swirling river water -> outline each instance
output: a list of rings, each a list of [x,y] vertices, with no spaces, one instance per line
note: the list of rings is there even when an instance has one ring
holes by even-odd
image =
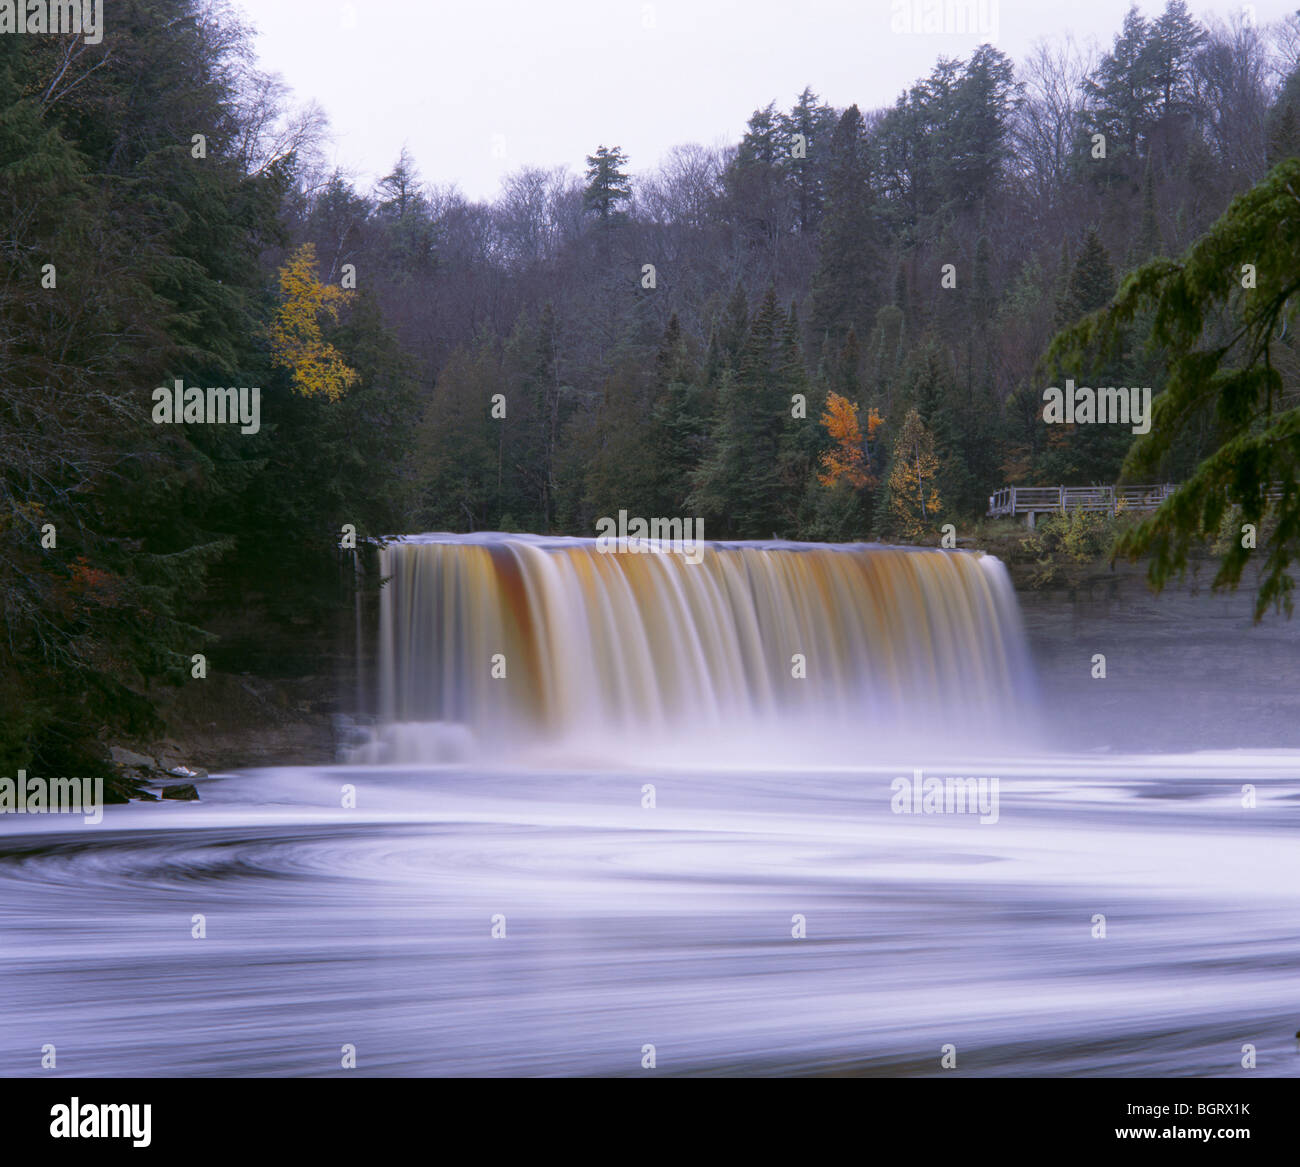
[[[893,813],[895,770],[528,772],[395,765],[252,771],[208,779],[200,803],[111,806],[97,827],[61,816],[6,816],[0,858],[0,1074],[89,1076],[647,1074],[1300,1075],[1299,853],[1294,840],[1300,805],[1300,759],[1286,753],[1004,761],[959,773],[999,775],[998,821],[967,814]],[[57,1070],[39,1069],[45,1046],[56,1047]],[[1244,1045],[1256,1049],[1254,1070],[1242,1068]],[[1254,807],[1243,806],[1242,785],[1254,786]],[[357,1068],[341,1068],[350,1044]]]

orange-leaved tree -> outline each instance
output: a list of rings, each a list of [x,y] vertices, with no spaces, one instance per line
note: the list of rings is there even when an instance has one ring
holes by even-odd
[[[818,475],[818,481],[825,486],[831,486],[843,480],[858,490],[874,484],[876,480],[870,463],[869,444],[884,421],[874,408],[869,411],[867,419],[867,434],[864,441],[858,418],[858,406],[843,396],[832,391],[827,395],[826,410],[819,420],[835,445],[822,454],[820,461],[823,472]]]
[[[308,243],[297,249],[279,271],[279,281],[283,302],[277,311],[270,330],[272,356],[276,364],[291,371],[294,388],[305,397],[323,394],[331,401],[337,400],[357,381],[358,373],[346,364],[338,350],[322,337],[321,316],[333,323],[337,323],[339,310],[350,294],[339,287],[324,284],[315,276],[316,256],[314,246]]]

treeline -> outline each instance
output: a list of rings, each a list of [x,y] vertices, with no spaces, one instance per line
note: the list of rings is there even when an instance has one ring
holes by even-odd
[[[248,32],[219,2],[120,0],[100,46],[54,37],[0,37],[0,768],[80,773],[110,735],[151,732],[157,686],[191,676],[197,652],[224,669],[256,667],[258,639],[293,620],[307,629],[350,598],[337,551],[345,524],[364,537],[414,529],[496,529],[591,534],[603,514],[702,515],[710,537],[844,539],[932,536],[939,522],[970,522],[1001,483],[1114,481],[1133,437],[1124,427],[1042,425],[1043,355],[1053,335],[1109,301],[1127,271],[1156,255],[1179,255],[1242,193],[1300,147],[1300,18],[1269,28],[1196,22],[1179,0],[1147,18],[1134,8],[1108,50],[1093,56],[1071,44],[1045,44],[1018,64],[986,45],[963,60],[942,60],[888,109],[831,108],[806,88],[789,109],[760,108],[734,148],[678,147],[655,171],[636,175],[615,143],[601,144],[578,170],[523,167],[486,203],[425,182],[406,151],[373,190],[320,168],[324,119],[255,67]],[[151,391],[179,379],[187,386],[260,386],[263,424],[255,435],[222,425],[158,425],[151,416]],[[1084,384],[1161,385],[1162,351],[1138,316],[1092,365],[1065,371]],[[1180,432],[1159,469],[1176,481],[1215,446],[1209,421]]]
[[[1204,26],[1174,0],[1156,15],[1131,10],[1108,50],[1092,55],[1070,43],[1041,45],[1019,65],[987,45],[962,60],[944,60],[886,110],[832,109],[807,88],[787,111],[773,103],[755,112],[734,149],[678,148],[659,169],[635,179],[617,145],[600,146],[581,173],[525,168],[508,177],[497,200],[481,204],[424,183],[407,153],[373,193],[360,193],[336,175],[305,200],[293,230],[316,245],[326,280],[353,262],[421,368],[428,396],[406,480],[410,525],[428,529],[514,529],[589,534],[601,514],[700,514],[716,536],[832,539],[905,535],[918,524],[891,484],[896,449],[912,412],[937,465],[936,495],[946,520],[968,521],[983,512],[989,492],[1003,483],[1114,482],[1133,436],[1126,427],[1042,425],[1043,353],[1054,333],[1108,302],[1128,271],[1157,255],[1178,255],[1300,140],[1297,19],[1263,30],[1242,21]],[[1160,385],[1161,357],[1141,320],[1105,360],[1063,372],[1085,385]],[[822,419],[832,392],[853,405],[867,471],[857,486],[824,472],[838,442]],[[1188,432],[1171,452],[1163,473],[1178,480],[1209,451],[1213,433]]]

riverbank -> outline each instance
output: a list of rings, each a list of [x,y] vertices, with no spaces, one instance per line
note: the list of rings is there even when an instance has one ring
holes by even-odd
[[[113,742],[110,747],[118,785],[131,797],[162,782],[175,782],[184,768],[202,773],[285,764],[326,764],[335,760],[335,717],[339,710],[339,686],[333,677],[314,675],[292,678],[216,674],[201,683],[162,692],[157,697],[157,711],[166,728],[163,734]]]

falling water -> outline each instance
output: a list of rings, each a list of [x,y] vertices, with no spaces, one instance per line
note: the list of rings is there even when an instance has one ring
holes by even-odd
[[[356,760],[387,762],[458,760],[546,743],[616,753],[621,746],[700,759],[702,751],[793,761],[852,759],[868,744],[874,756],[945,738],[966,752],[1018,738],[1030,707],[1029,670],[1013,591],[1003,566],[993,558],[962,553],[877,547],[742,543],[701,545],[698,553],[605,551],[594,541],[496,535],[464,538],[425,536],[390,544],[383,552],[384,590],[379,643],[381,733]]]

